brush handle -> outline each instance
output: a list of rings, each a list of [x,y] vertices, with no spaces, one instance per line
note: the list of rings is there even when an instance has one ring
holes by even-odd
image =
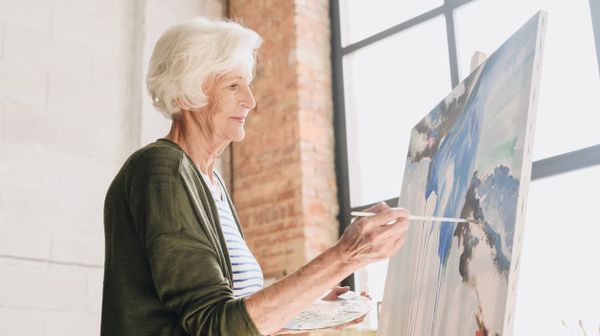
[[[469,220],[460,218],[440,217],[431,217],[423,216],[409,215],[409,220],[427,221],[444,222],[451,222],[462,223],[469,222]]]
[[[454,222],[458,223],[475,222],[470,220],[460,218],[440,217],[431,217],[423,216],[411,215],[407,218],[410,220],[421,221],[444,222]],[[369,212],[353,211],[350,216],[359,217],[369,217],[375,215],[375,213]]]

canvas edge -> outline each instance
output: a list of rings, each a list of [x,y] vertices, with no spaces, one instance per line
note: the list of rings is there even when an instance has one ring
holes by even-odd
[[[514,233],[515,241],[512,252],[512,260],[509,273],[507,298],[505,306],[504,319],[502,334],[505,336],[512,336],[515,317],[515,307],[517,295],[518,284],[523,238],[528,192],[531,178],[532,162],[532,151],[535,132],[535,126],[539,93],[545,32],[547,23],[547,12],[540,10],[534,15],[538,16],[538,23],[536,41],[536,51],[534,56],[532,76],[531,80],[527,118],[527,127],[524,145],[525,150],[524,154],[519,186],[519,202],[517,206],[517,217],[515,223],[515,229]]]

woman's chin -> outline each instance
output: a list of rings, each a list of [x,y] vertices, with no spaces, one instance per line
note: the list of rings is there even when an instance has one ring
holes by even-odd
[[[231,141],[234,142],[238,142],[242,141],[245,137],[245,133],[242,129],[242,131],[237,133],[232,137]]]

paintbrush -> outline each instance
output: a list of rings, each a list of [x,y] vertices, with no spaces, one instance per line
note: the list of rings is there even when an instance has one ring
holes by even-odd
[[[481,221],[470,219],[457,218],[445,217],[430,217],[424,216],[410,215],[408,218],[409,220],[418,221],[445,222],[466,223],[482,223]],[[350,216],[359,217],[369,217],[377,214],[372,212],[352,211]]]

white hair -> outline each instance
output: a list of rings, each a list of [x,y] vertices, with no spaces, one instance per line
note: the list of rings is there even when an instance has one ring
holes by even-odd
[[[155,108],[171,121],[181,110],[182,104],[190,109],[198,109],[208,105],[209,100],[204,87],[205,82],[213,76],[224,74],[240,67],[246,72],[248,79],[252,79],[255,63],[255,53],[261,42],[260,36],[254,31],[234,22],[225,20],[214,20],[202,18],[195,19],[175,25],[166,30],[157,42],[150,60],[148,73],[146,77],[146,84]]]

